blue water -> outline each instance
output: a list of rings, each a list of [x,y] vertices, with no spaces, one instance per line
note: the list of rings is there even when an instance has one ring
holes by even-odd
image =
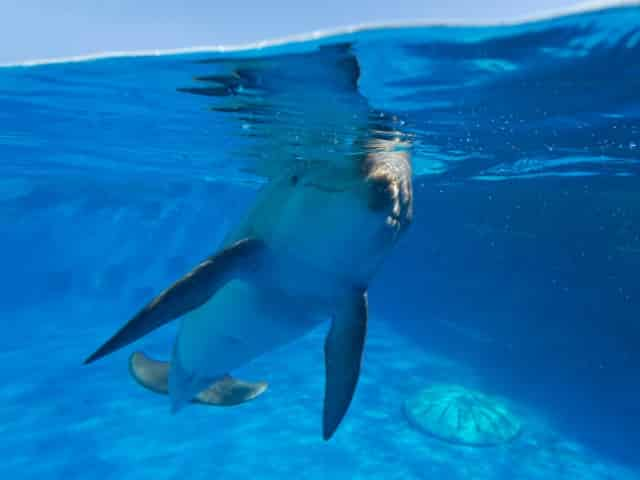
[[[423,27],[375,29],[254,50],[113,58],[0,69],[0,314],[0,458],[0,478],[208,478],[525,479],[640,479],[640,282],[640,6],[626,6],[503,27]],[[151,297],[214,251],[266,181],[300,161],[347,161],[364,126],[381,136],[398,135],[413,146],[415,221],[370,287],[370,323],[361,380],[352,406],[332,441],[321,439],[324,324],[300,341],[262,357],[235,373],[243,378],[269,380],[266,395],[236,408],[191,407],[171,416],[167,399],[139,388],[128,375],[126,361],[132,346],[85,368],[80,362]],[[521,435],[511,443],[486,449],[443,443],[412,428],[403,413],[403,402],[422,388],[438,382],[456,383],[507,399],[524,426]],[[176,325],[169,325],[134,346],[167,359]]]

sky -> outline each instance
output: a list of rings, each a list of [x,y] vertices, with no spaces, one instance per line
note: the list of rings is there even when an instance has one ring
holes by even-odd
[[[0,63],[88,54],[111,51],[178,48],[197,46],[238,44],[270,39],[317,30],[370,22],[395,21],[403,20],[458,19],[484,21],[520,17],[533,13],[575,5],[579,0],[323,0],[313,2],[306,0],[26,0],[0,0]]]

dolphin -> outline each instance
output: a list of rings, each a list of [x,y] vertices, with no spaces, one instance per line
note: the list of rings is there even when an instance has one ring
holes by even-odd
[[[350,45],[321,46],[316,52],[241,60],[216,58],[200,62],[217,73],[195,79],[207,86],[178,90],[206,96],[216,102],[211,110],[237,116],[252,143],[241,159],[254,159],[258,174],[269,179],[242,220],[226,236],[220,249],[154,298],[84,361],[90,363],[126,346],[174,319],[181,319],[169,362],[158,362],[138,352],[130,356],[129,370],[138,383],[154,392],[168,393],[173,413],[193,402],[214,405],[233,405],[256,398],[266,390],[265,382],[248,382],[232,378],[229,373],[257,357],[297,339],[327,319],[332,322],[324,344],[326,372],[322,430],[325,441],[332,437],[346,413],[358,383],[367,326],[367,287],[409,224],[413,214],[411,150],[407,137],[386,125],[387,118],[373,112],[358,88],[360,69]]]
[[[369,142],[360,162],[352,170],[337,172],[318,167],[300,168],[273,180],[266,185],[245,217],[223,242],[222,248],[153,299],[116,333],[84,361],[88,364],[133,342],[159,327],[182,316],[168,369],[168,390],[174,412],[217,383],[224,382],[233,390],[235,382],[227,374],[260,355],[299,338],[327,318],[331,318],[331,326],[324,345],[326,375],[323,414],[323,438],[330,439],[349,407],[358,380],[367,325],[367,287],[384,259],[412,219],[411,163],[408,150],[397,146],[402,142],[374,139]],[[258,385],[247,397],[253,398],[261,393]],[[133,375],[144,385],[143,375]]]

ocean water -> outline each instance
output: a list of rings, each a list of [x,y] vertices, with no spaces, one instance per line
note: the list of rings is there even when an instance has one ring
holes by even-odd
[[[0,327],[0,478],[192,479],[201,478],[490,479],[640,479],[640,94],[640,5],[624,4],[505,25],[430,25],[363,29],[255,48],[107,57],[0,67]],[[135,348],[168,359],[177,324],[173,323],[97,363],[82,367],[82,360],[149,299],[214,251],[268,180],[302,162],[352,162],[364,130],[382,138],[399,137],[410,146],[413,161],[414,221],[369,288],[370,316],[360,384],[345,420],[329,443],[322,440],[321,421],[324,380],[323,340],[328,325],[233,372],[242,378],[268,380],[270,389],[254,401],[232,408],[192,406],[172,416],[167,398],[142,389],[128,376],[127,357]],[[451,444],[419,431],[408,420],[403,403],[424,388],[444,382],[479,391],[505,402],[522,425],[519,436],[501,445],[479,447]]]

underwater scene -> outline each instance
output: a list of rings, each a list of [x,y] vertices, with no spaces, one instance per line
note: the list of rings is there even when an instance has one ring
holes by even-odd
[[[512,23],[410,25],[352,29],[250,47],[122,54],[0,67],[0,327],[0,479],[49,479],[395,479],[640,480],[640,3],[626,2]]]

